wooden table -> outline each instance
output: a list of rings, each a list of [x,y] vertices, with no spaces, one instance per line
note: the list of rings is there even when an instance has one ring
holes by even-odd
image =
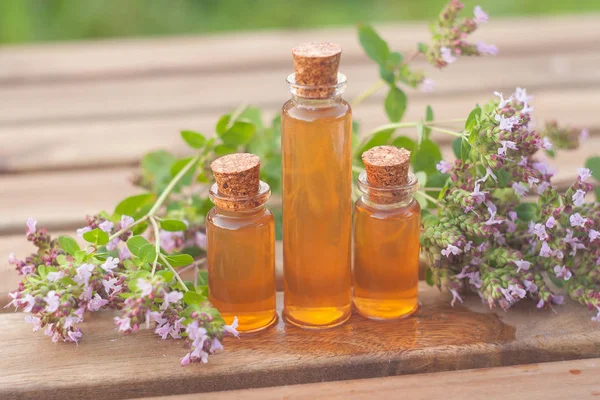
[[[0,313],[0,398],[54,398],[84,395],[108,398],[142,397],[366,378],[376,379],[216,394],[213,398],[312,398],[315,391],[331,397],[370,396],[369,389],[388,397],[405,394],[417,399],[442,394],[447,398],[475,397],[482,393],[541,394],[530,390],[533,384],[547,399],[599,394],[597,360],[584,360],[600,356],[600,327],[590,321],[588,311],[573,304],[558,308],[556,314],[524,304],[507,314],[490,313],[474,299],[450,311],[447,296],[423,286],[421,296],[424,306],[417,317],[385,325],[366,322],[355,315],[350,324],[330,331],[309,334],[281,324],[263,334],[226,341],[227,352],[213,358],[210,364],[179,368],[177,359],[184,353],[179,342],[158,340],[149,331],[123,338],[114,331],[108,313],[87,320],[85,339],[78,347],[52,343],[40,334],[33,335],[20,314]],[[284,79],[291,69],[290,47],[305,40],[329,40],[343,45],[342,71],[348,76],[347,98],[351,98],[377,80],[377,70],[358,47],[354,28],[295,32],[271,32],[203,37],[165,38],[7,47],[0,50],[0,261],[12,251],[21,257],[31,250],[23,236],[25,219],[32,215],[58,235],[84,225],[84,215],[111,208],[120,199],[137,191],[127,182],[143,153],[160,147],[183,155],[186,150],[177,133],[182,129],[195,129],[211,135],[218,116],[242,103],[257,104],[271,118],[288,96]],[[552,119],[590,129],[590,138],[582,149],[561,154],[552,162],[558,169],[556,183],[563,188],[569,185],[585,158],[600,153],[600,16],[492,20],[477,36],[500,47],[500,56],[464,59],[440,73],[417,61],[438,82],[434,94],[410,92],[406,121],[420,119],[427,104],[431,104],[439,120],[463,116],[477,103],[487,102],[495,89],[509,93],[516,87],[526,87],[535,97],[537,124]],[[407,53],[428,36],[425,23],[381,26],[380,30],[394,48]],[[354,110],[364,133],[385,121],[381,92]],[[16,274],[4,261],[0,262],[0,303],[18,281]],[[487,370],[452,372],[443,371],[567,360],[579,361]],[[447,137],[440,137],[446,156],[452,155]],[[434,375],[386,376],[438,372]],[[456,390],[459,381],[465,392]]]

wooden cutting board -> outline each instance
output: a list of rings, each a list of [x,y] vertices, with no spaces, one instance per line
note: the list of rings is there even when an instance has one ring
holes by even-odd
[[[186,353],[182,341],[161,340],[149,330],[125,337],[114,330],[112,311],[89,316],[83,325],[84,337],[80,344],[53,343],[40,332],[34,334],[21,313],[0,313],[0,372],[0,399],[62,399],[88,396],[103,399],[117,399],[203,392],[375,377],[600,357],[600,326],[590,320],[590,314],[585,308],[569,302],[553,311],[536,309],[533,303],[524,302],[508,313],[488,311],[476,296],[468,298],[465,304],[450,308],[448,296],[424,285],[420,289],[421,308],[415,316],[399,321],[387,323],[368,321],[355,314],[347,324],[327,331],[306,331],[281,323],[263,332],[225,340],[225,352],[211,358],[209,363],[181,367],[178,359]]]

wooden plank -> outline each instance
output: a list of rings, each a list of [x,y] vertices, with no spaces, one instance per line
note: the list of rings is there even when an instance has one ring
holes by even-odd
[[[274,387],[257,389],[147,398],[145,400],[231,400],[235,399],[258,400],[305,400],[318,398],[331,400],[389,398],[462,400],[460,399],[505,400],[508,392],[511,400],[543,399],[548,400],[581,399],[600,395],[600,358],[593,359],[534,364],[530,364],[502,367],[378,378]]]
[[[138,118],[143,116],[187,112],[221,112],[235,107],[240,103],[256,104],[262,107],[278,108],[288,98],[285,78],[292,70],[291,62],[284,66],[265,65],[260,69],[242,73],[227,71],[209,74],[154,76],[137,79],[87,82],[69,81],[54,85],[31,85],[0,88],[0,98],[9,99],[0,110],[0,125],[17,126],[69,120]],[[466,58],[442,71],[436,70],[423,62],[417,63],[416,67],[423,67],[437,84],[435,93],[412,93],[412,99],[424,101],[439,96],[453,96],[466,93],[491,93],[495,90],[513,91],[516,86],[526,86],[531,92],[559,88],[587,88],[600,86],[600,71],[594,66],[600,63],[600,55],[587,52],[569,53],[567,49],[559,49],[553,54]],[[350,99],[372,85],[378,78],[374,63],[356,65],[343,62],[341,69],[348,77],[349,83],[345,97]],[[371,101],[377,101],[385,95],[384,90]]]
[[[11,211],[0,215],[0,234],[23,232],[24,221],[30,216],[37,218],[41,226],[47,226],[50,230],[63,229],[72,229],[82,226],[86,215],[96,213],[102,210],[111,210],[122,199],[138,191],[129,182],[136,170],[132,168],[119,168],[104,170],[89,170],[39,173],[35,174],[22,174],[0,176],[0,209]],[[576,176],[576,168],[581,166],[588,157],[600,154],[600,135],[594,135],[588,139],[587,143],[578,150],[559,152],[557,158],[548,162],[556,168],[555,184],[562,189],[568,187]],[[442,150],[445,159],[453,159],[453,153],[447,141]],[[414,137],[415,132],[411,130],[408,134]]]
[[[0,172],[33,171],[39,170],[124,165],[134,165],[147,151],[162,148],[179,153],[185,152],[186,146],[179,138],[178,130],[191,128],[211,135],[219,115],[228,111],[223,109],[209,114],[198,113],[192,110],[173,114],[148,115],[141,117],[130,116],[114,119],[100,117],[81,120],[47,122],[41,125],[33,124],[0,127],[0,135],[3,139],[4,154],[0,161]],[[557,119],[562,123],[585,127],[600,133],[600,121],[595,110],[600,106],[596,87],[585,88],[566,88],[535,91],[534,104],[536,108],[534,115],[541,126],[544,120]],[[466,116],[476,103],[486,102],[493,96],[491,92],[455,95],[423,97],[410,100],[404,121],[414,121],[422,118],[427,104],[432,106],[439,120]],[[355,108],[354,119],[360,122],[363,134],[387,121],[382,104],[370,102]],[[278,108],[266,108],[265,117],[269,119],[278,112]],[[85,151],[93,141],[94,145],[93,151]],[[451,139],[442,135],[438,138],[443,141]],[[407,133],[414,134],[414,130],[406,129]],[[281,103],[286,96],[282,90]]]
[[[196,364],[183,368],[179,367],[179,358],[186,352],[180,341],[160,340],[149,329],[124,337],[115,331],[110,311],[90,318],[83,326],[84,338],[78,346],[52,342],[40,332],[32,335],[30,326],[22,322],[23,314],[0,314],[0,333],[3,339],[0,355],[0,399],[49,399],[87,397],[102,399],[116,399],[204,392],[421,373],[600,357],[600,333],[586,308],[570,303],[559,308],[556,312],[536,310],[532,304],[522,304],[500,317],[486,309],[476,297],[470,297],[465,304],[451,308],[447,295],[440,295],[437,290],[423,287],[420,293],[422,307],[415,317],[384,324],[366,320],[354,315],[348,323],[335,329],[309,332],[280,323],[276,326],[261,333],[225,341],[225,352],[212,358],[207,365]]]
[[[0,84],[8,85],[65,80],[129,78],[149,75],[208,72],[237,69],[241,64],[246,69],[255,69],[267,65],[288,66],[290,48],[301,42],[313,40],[337,42],[344,47],[345,59],[349,61],[364,61],[365,57],[356,40],[356,29],[350,28],[291,31],[246,32],[215,36],[113,40],[79,43],[75,42],[47,45],[36,44],[18,47],[5,47],[0,50]],[[588,49],[597,48],[599,35],[597,27],[600,19],[597,15],[574,15],[530,18],[492,19],[473,39],[497,44],[504,54],[553,53],[557,48]],[[413,51],[415,42],[426,41],[429,36],[426,23],[410,23],[377,25],[383,36],[390,41],[392,47],[404,52]]]

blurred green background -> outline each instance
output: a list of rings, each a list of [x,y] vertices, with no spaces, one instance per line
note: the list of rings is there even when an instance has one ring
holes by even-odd
[[[350,25],[359,21],[376,22],[411,20],[428,20],[435,17],[447,0],[0,0],[0,43],[15,43],[157,35],[165,35],[282,28],[296,28]],[[480,5],[493,17],[502,16],[551,15],[600,11],[600,0],[481,0],[477,1],[465,1],[466,8],[471,10],[474,5]]]

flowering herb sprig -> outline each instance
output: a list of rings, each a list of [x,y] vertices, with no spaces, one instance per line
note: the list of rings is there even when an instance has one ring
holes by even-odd
[[[109,308],[120,311],[120,316],[114,317],[117,329],[126,334],[136,332],[143,326],[150,328],[163,339],[171,338],[175,339],[186,338],[191,349],[181,360],[182,366],[194,362],[207,362],[208,356],[223,349],[221,341],[226,334],[237,336],[237,320],[231,325],[226,325],[219,312],[207,303],[207,285],[183,280],[177,268],[193,265],[197,262],[184,249],[204,246],[203,233],[184,220],[159,217],[170,213],[165,204],[168,198],[186,176],[194,175],[196,170],[213,151],[214,141],[206,141],[201,134],[187,132],[181,135],[190,146],[198,150],[198,154],[186,160],[173,170],[174,175],[158,196],[148,193],[130,197],[122,201],[112,214],[103,213],[87,218],[87,225],[77,231],[88,244],[83,248],[72,238],[65,235],[53,240],[44,229],[37,229],[37,221],[31,218],[27,222],[26,237],[38,248],[37,252],[21,261],[11,254],[9,261],[24,278],[18,289],[10,294],[12,300],[8,305],[29,313],[24,320],[33,324],[34,332],[41,329],[55,342],[60,340],[78,343],[84,335],[77,324],[83,322],[85,313]]]

